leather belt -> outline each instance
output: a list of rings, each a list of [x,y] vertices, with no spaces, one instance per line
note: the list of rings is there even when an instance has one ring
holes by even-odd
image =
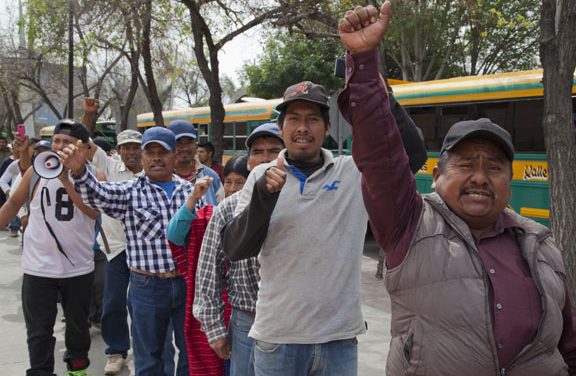
[[[138,274],[149,276],[153,278],[162,279],[170,279],[175,278],[181,276],[181,275],[177,268],[169,272],[152,273],[152,272],[145,271],[131,267],[130,270]]]

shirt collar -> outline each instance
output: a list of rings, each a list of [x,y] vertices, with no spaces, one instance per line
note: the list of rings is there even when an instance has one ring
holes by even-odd
[[[514,218],[504,211],[498,216],[498,217],[495,223],[490,230],[487,231],[482,234],[479,239],[494,237],[499,235],[503,233],[508,230],[515,231],[515,229],[521,229],[520,225]]]

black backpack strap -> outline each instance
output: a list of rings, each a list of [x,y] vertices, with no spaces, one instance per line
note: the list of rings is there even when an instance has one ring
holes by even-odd
[[[59,252],[64,255],[64,257],[73,265],[71,266],[75,266],[67,255],[64,251],[63,248],[58,239],[52,228],[46,219],[45,214],[44,200],[44,196],[46,196],[47,201],[47,205],[50,206],[51,204],[49,195],[47,187],[42,187],[41,191],[41,195],[40,199],[41,203],[41,207],[43,218],[48,229],[50,233],[54,239],[57,245]]]

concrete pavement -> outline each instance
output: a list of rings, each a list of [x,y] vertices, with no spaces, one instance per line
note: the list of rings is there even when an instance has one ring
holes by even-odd
[[[20,260],[21,252],[19,244],[21,238],[11,238],[8,231],[0,231],[0,253],[2,261],[0,265],[0,330],[0,376],[13,376],[24,375],[29,365],[26,341],[26,331],[21,304],[21,292],[22,272],[20,268]],[[382,281],[374,278],[377,261],[372,257],[364,256],[362,269],[363,285],[363,311],[364,317],[368,324],[368,333],[359,337],[359,376],[383,376],[389,341],[390,315],[390,304]],[[103,375],[103,368],[107,358],[104,354],[105,345],[98,330],[92,329],[92,344],[90,353],[91,365],[88,371],[89,376]],[[65,365],[62,361],[64,350],[64,325],[59,314],[55,328],[56,345],[55,358],[56,371],[57,375],[64,375]],[[119,375],[124,376],[134,375],[134,366],[131,352],[128,357],[128,367]],[[374,256],[374,245],[368,243],[365,254]]]

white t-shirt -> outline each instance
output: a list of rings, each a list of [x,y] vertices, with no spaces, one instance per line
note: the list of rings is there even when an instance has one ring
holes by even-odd
[[[93,247],[95,236],[95,221],[85,214],[74,205],[61,182],[57,179],[42,179],[39,182],[35,193],[30,203],[30,211],[29,222],[24,234],[23,245],[22,268],[24,273],[36,276],[54,278],[68,278],[88,274],[94,270],[94,254]],[[66,257],[59,251],[56,241],[49,231],[46,222],[48,222],[61,245]],[[45,207],[46,223],[42,211],[41,203]]]

